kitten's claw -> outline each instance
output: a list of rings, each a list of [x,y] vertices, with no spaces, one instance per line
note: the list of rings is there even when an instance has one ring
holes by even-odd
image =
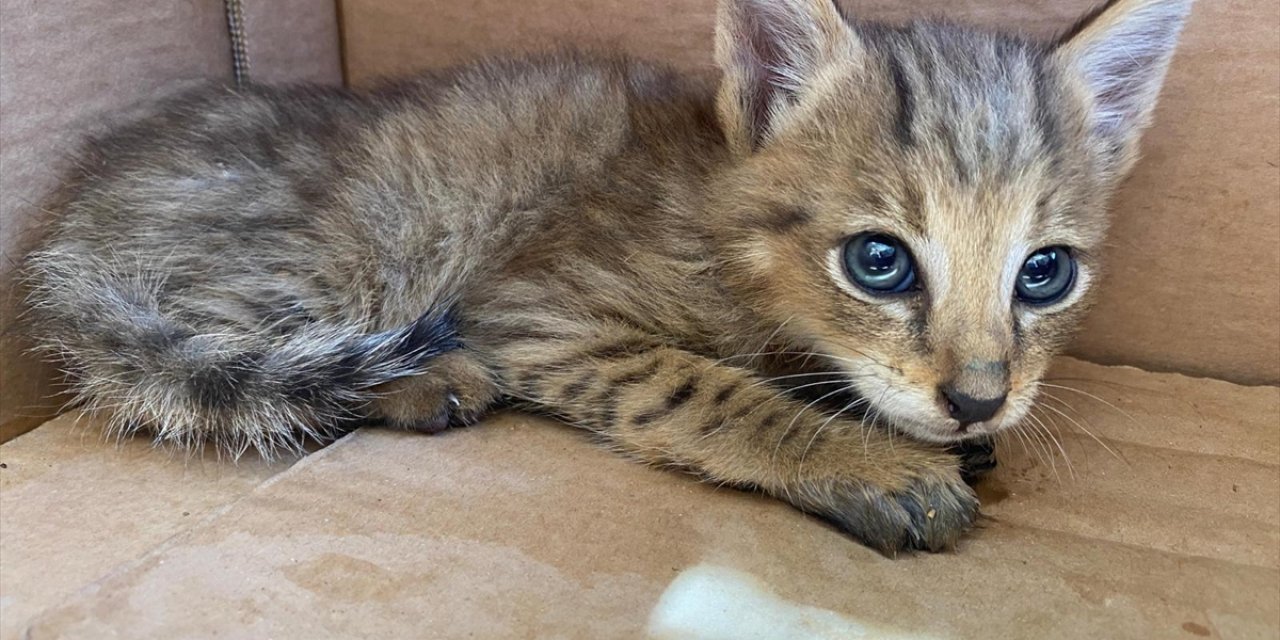
[[[464,427],[474,423],[476,419],[475,413],[464,410],[462,401],[456,392],[451,389],[446,392],[442,405],[436,414],[417,424],[414,430],[430,434],[437,434],[452,428]]]

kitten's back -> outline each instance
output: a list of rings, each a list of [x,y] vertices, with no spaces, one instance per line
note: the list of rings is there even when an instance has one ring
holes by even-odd
[[[475,278],[499,268],[525,248],[549,238],[570,201],[601,191],[610,165],[649,137],[673,133],[656,110],[678,112],[689,89],[669,75],[616,58],[564,53],[523,60],[487,62],[365,93],[308,89],[201,90],[161,105],[153,115],[92,142],[55,203],[61,212],[41,250],[28,261],[36,326],[48,349],[62,358],[89,407],[111,407],[122,431],[150,423],[165,438],[191,443],[209,436],[235,449],[289,445],[299,433],[323,433],[354,417],[377,385],[421,372],[433,356],[454,348],[458,310]]]

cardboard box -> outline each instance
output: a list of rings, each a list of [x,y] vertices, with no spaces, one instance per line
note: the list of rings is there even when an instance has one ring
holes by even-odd
[[[1052,416],[1062,448],[1046,439],[1006,438],[998,471],[981,485],[984,523],[956,554],[885,559],[781,503],[631,464],[590,444],[582,434],[548,421],[510,414],[436,437],[363,429],[303,459],[281,461],[194,459],[151,449],[144,440],[104,443],[98,425],[71,413],[11,440],[49,415],[52,374],[21,353],[11,266],[41,218],[36,206],[74,142],[142,101],[201,79],[230,79],[231,67],[223,4],[126,0],[108,11],[83,0],[0,0],[0,291],[0,467],[0,638],[348,637],[969,638],[983,637],[1280,638],[1280,216],[1280,5],[1269,0],[1198,2],[1174,64],[1139,168],[1117,201],[1111,272],[1096,311],[1069,357],[1050,376],[1065,386]],[[289,0],[245,5],[247,46],[255,79],[338,82],[341,67],[351,85],[491,53],[567,41],[605,44],[710,74],[712,0],[628,2],[372,0]],[[930,13],[1046,35],[1072,22],[1087,0],[931,3],[867,0],[848,4],[857,15],[895,20]]]

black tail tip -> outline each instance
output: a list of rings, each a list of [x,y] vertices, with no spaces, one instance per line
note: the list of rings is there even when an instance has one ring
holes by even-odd
[[[453,310],[424,314],[407,327],[400,345],[400,355],[407,356],[419,355],[429,357],[462,348],[463,344],[458,332],[458,324]]]

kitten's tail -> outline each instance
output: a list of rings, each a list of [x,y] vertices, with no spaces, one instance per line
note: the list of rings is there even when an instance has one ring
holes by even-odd
[[[66,254],[36,254],[27,261],[33,331],[42,349],[60,359],[73,387],[74,401],[109,418],[112,431],[123,434],[142,429],[154,430],[156,441],[200,448],[207,440],[236,455],[252,447],[269,456],[278,448],[299,450],[306,436],[324,438],[361,417],[360,410],[376,397],[375,386],[425,371],[433,357],[461,346],[449,313],[428,313],[407,326],[370,334],[355,327],[311,323],[289,333],[266,325],[254,331],[238,329],[204,330],[162,309],[162,283],[144,276],[121,276],[118,270],[69,266]]]

